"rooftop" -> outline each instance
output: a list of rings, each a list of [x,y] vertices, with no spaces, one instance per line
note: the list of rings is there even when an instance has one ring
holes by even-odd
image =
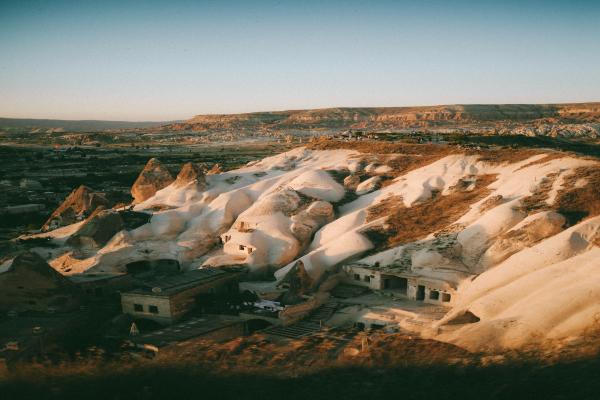
[[[213,269],[205,268],[191,271],[162,278],[144,283],[144,287],[133,290],[125,293],[134,294],[147,295],[163,297],[168,297],[171,295],[196,286],[224,278],[233,273],[218,269]]]
[[[81,273],[68,276],[68,279],[75,283],[80,283],[93,282],[118,278],[127,276],[127,274],[118,272],[113,273],[111,272],[103,272],[101,273]]]

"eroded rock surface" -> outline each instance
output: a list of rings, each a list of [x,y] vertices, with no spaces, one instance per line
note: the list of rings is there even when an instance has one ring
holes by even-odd
[[[201,166],[195,163],[187,162],[182,168],[173,184],[174,187],[183,187],[191,185],[195,185],[196,190],[204,190],[206,187],[206,181],[204,172]]]
[[[87,186],[81,185],[70,194],[65,200],[52,214],[43,226],[41,230],[47,231],[72,224],[85,218],[91,214],[99,207],[110,207],[111,203],[103,193],[97,192]]]
[[[158,159],[152,157],[148,162],[136,180],[131,189],[131,193],[134,199],[134,204],[140,203],[154,195],[159,190],[171,184],[174,180],[167,168],[162,165]]]

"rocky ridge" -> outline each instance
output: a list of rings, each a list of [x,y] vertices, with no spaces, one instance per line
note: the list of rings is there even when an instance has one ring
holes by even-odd
[[[198,115],[186,121],[162,126],[163,131],[189,131],[206,132],[223,130],[292,132],[296,130],[305,131],[377,130],[395,130],[416,128],[482,130],[489,133],[503,135],[512,134],[538,135],[556,137],[569,137],[598,138],[600,126],[600,103],[575,103],[571,104],[549,104],[545,105],[525,104],[501,105],[451,105],[412,107],[352,108],[337,108],[232,114]]]

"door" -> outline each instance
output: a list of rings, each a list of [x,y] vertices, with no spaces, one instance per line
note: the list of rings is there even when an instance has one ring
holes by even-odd
[[[423,301],[425,298],[425,286],[421,285],[418,285],[417,289],[416,300]]]

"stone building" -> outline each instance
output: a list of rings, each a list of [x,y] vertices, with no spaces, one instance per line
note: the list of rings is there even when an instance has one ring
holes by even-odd
[[[122,312],[133,316],[153,320],[162,324],[172,324],[181,318],[197,305],[196,298],[202,294],[212,293],[216,294],[233,293],[238,292],[238,274],[218,269],[201,269],[166,277],[146,284],[141,288],[121,293]]]
[[[405,297],[410,300],[421,301],[426,303],[449,306],[454,299],[457,287],[460,281],[469,278],[469,274],[454,270],[438,270],[427,275],[407,269],[381,268],[364,264],[356,263],[344,266],[345,278],[345,283],[365,287],[374,290],[388,291],[394,295]]]

